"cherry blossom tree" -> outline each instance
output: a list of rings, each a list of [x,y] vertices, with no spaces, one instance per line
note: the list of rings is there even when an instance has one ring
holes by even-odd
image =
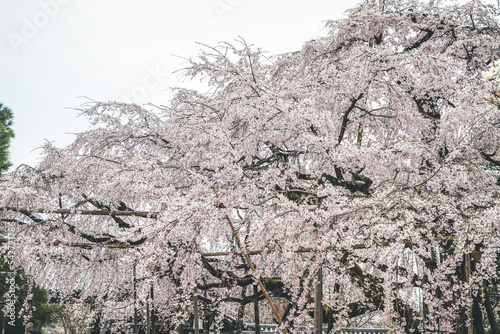
[[[453,333],[484,332],[483,320],[487,317],[492,329],[498,321],[488,307],[487,286],[497,284],[500,210],[500,111],[490,94],[497,83],[483,79],[495,78],[490,68],[500,56],[500,32],[496,8],[476,0],[463,5],[403,0],[367,1],[350,10],[345,19],[327,22],[328,36],[305,43],[300,51],[271,57],[239,38],[234,45],[222,43],[214,47],[205,46],[198,59],[189,59],[183,75],[204,81],[211,89],[206,93],[180,88],[167,106],[90,102],[80,112],[92,121],[93,129],[78,134],[73,144],[63,150],[46,143],[44,160],[35,168],[21,166],[2,183],[0,199],[3,221],[16,226],[16,263],[38,276],[43,265],[52,269],[55,294],[102,306],[101,318],[121,317],[123,329],[136,317],[156,317],[175,329],[193,313],[193,295],[196,288],[204,318],[220,325],[225,315],[241,316],[243,307],[258,299],[283,297],[289,302],[275,318],[291,331],[297,326],[309,323],[313,316],[314,285],[322,286],[323,321],[333,330],[350,325],[356,317],[372,313],[379,315],[379,324],[401,332],[445,331]],[[256,295],[251,288],[254,283],[261,285]]]

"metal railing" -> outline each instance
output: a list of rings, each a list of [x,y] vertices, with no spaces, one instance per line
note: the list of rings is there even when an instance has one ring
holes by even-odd
[[[376,328],[344,328],[334,333],[337,334],[386,334],[388,331],[388,329]],[[279,325],[273,324],[260,324],[260,331],[262,334],[269,333],[275,333]],[[301,326],[295,329],[295,333],[309,334],[313,332],[313,326]],[[253,334],[256,332],[253,330],[244,330],[241,334]],[[251,324],[245,324],[249,327],[253,328],[256,325],[249,323]],[[323,328],[323,333],[327,334],[327,328]]]
[[[349,333],[360,334],[384,334],[388,332],[388,329],[374,328],[346,328],[341,330],[335,333],[340,334],[345,334]]]

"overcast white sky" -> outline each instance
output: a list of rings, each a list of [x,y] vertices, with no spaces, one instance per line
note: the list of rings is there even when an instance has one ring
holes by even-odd
[[[11,146],[11,160],[15,166],[22,164],[35,165],[39,157],[38,147],[46,140],[55,142],[60,147],[70,143],[73,137],[70,133],[86,130],[88,123],[71,108],[78,108],[85,100],[81,96],[102,101],[115,100],[162,104],[169,98],[167,88],[181,85],[178,75],[171,72],[182,68],[182,59],[175,56],[194,57],[200,48],[195,42],[213,45],[220,41],[233,42],[238,36],[272,54],[298,50],[306,40],[324,35],[323,22],[328,19],[341,18],[345,10],[356,5],[358,0],[329,1],[321,0],[296,1],[284,0],[134,0],[2,0],[0,4],[0,102],[13,110],[15,138]]]

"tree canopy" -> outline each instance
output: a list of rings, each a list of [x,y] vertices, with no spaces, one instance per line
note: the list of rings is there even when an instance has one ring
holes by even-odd
[[[11,164],[10,164],[8,156],[8,149],[10,144],[10,140],[15,136],[12,129],[13,119],[13,113],[9,108],[5,107],[0,103],[0,173],[7,171]]]
[[[175,327],[190,316],[195,287],[207,308],[203,312],[220,323],[225,315],[235,315],[235,305],[244,305],[263,296],[248,289],[259,280],[272,296],[288,301],[281,315],[284,325],[292,328],[311,320],[314,295],[311,289],[320,269],[323,274],[323,311],[331,330],[346,326],[362,315],[375,314],[380,324],[399,332],[439,330],[452,333],[466,333],[469,319],[477,334],[484,332],[483,318],[495,325],[495,317],[486,312],[487,286],[497,284],[500,211],[500,161],[500,110],[490,97],[497,83],[483,80],[483,76],[500,56],[500,29],[496,8],[478,1],[455,5],[407,0],[366,1],[348,12],[345,19],[327,22],[328,36],[306,42],[300,51],[270,57],[242,39],[205,48],[183,71],[187,77],[204,80],[211,89],[206,93],[180,88],[167,106],[144,106],[114,102],[91,102],[80,111],[92,121],[93,128],[78,135],[72,146],[61,149],[46,143],[44,160],[35,168],[20,169],[2,184],[0,203],[2,220],[17,223],[16,263],[30,269],[50,264],[57,295],[102,306],[99,317],[113,317],[116,326],[127,326],[139,302],[154,308],[154,315]],[[120,316],[108,310],[120,305]]]

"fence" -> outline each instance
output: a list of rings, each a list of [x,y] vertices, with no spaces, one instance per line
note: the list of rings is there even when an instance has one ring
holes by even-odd
[[[374,328],[345,328],[336,332],[335,334],[384,334],[388,332],[388,329]],[[275,333],[277,329],[278,325],[274,324],[260,324],[260,332],[264,334],[269,333]],[[302,326],[296,329],[296,333],[310,334],[314,331],[312,326]],[[243,334],[253,334],[256,332],[253,330],[246,330],[241,332]],[[254,327],[254,324],[246,324],[250,327]],[[322,332],[326,334],[327,331],[325,327]]]

